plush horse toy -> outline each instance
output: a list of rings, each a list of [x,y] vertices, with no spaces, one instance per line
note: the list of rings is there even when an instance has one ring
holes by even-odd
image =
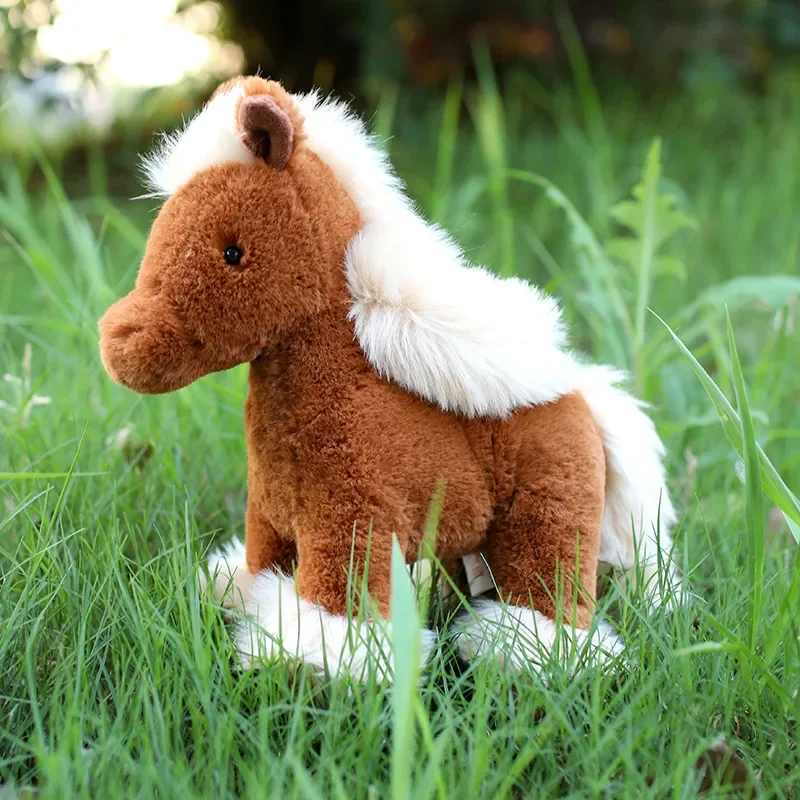
[[[345,104],[289,94],[276,82],[250,76],[225,83],[183,131],[167,138],[145,164],[154,196],[168,197],[152,227],[135,288],[100,320],[102,361],[111,379],[141,394],[174,391],[211,372],[250,363],[245,419],[248,450],[248,495],[245,541],[213,556],[210,569],[219,600],[235,596],[252,622],[235,634],[242,657],[288,655],[320,669],[361,675],[370,649],[347,628],[359,624],[381,648],[390,643],[391,627],[380,620],[390,612],[392,536],[410,564],[420,552],[432,491],[443,481],[446,488],[434,548],[439,559],[481,556],[495,594],[478,600],[455,624],[460,652],[468,659],[495,654],[517,670],[537,665],[564,630],[570,641],[607,654],[620,651],[619,640],[608,625],[593,623],[598,563],[629,569],[638,556],[649,585],[673,583],[669,531],[675,516],[664,483],[661,442],[639,403],[617,386],[621,376],[606,367],[585,365],[569,353],[556,301],[519,279],[502,279],[468,263],[452,239],[417,214],[383,155]],[[355,623],[348,619],[348,589],[365,578],[375,612]],[[434,634],[422,632],[422,660],[430,653]]]

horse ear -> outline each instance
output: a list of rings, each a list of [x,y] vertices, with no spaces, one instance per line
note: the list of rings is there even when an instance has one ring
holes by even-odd
[[[244,142],[257,158],[261,158],[271,167],[277,170],[284,170],[293,152],[295,133],[294,126],[289,117],[270,96],[264,94],[245,96],[239,105],[238,114],[238,121]]]

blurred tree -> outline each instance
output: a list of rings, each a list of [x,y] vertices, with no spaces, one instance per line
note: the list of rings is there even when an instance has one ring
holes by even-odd
[[[335,83],[340,89],[354,86],[360,74],[360,60],[366,45],[370,5],[382,5],[382,0],[373,4],[366,0],[297,0],[290,2],[275,0],[226,0],[225,5],[231,20],[233,36],[244,48],[248,72],[260,71],[267,76],[279,77],[289,87],[295,90],[307,90],[314,86],[329,88]]]
[[[369,89],[369,82],[388,79],[434,85],[444,84],[454,72],[469,72],[473,61],[473,47],[477,38],[485,42],[496,64],[521,63],[542,77],[562,75],[567,63],[559,31],[559,17],[567,11],[575,21],[585,49],[595,67],[625,70],[641,79],[669,86],[677,81],[699,81],[712,74],[718,80],[754,80],[768,75],[775,65],[800,56],[800,3],[794,0],[626,0],[442,0],[220,0],[224,11],[220,31],[243,46],[247,72],[257,71],[280,78],[292,89],[301,90],[316,86],[357,94]],[[30,79],[36,71],[60,68],[60,64],[47,61],[37,47],[37,30],[51,23],[58,9],[54,0],[0,0],[0,71]],[[177,0],[178,14],[196,5],[200,0]],[[78,64],[80,69],[90,72],[91,64]],[[108,0],[119,4],[137,0]]]
[[[25,133],[31,119],[36,119],[38,139],[49,144],[71,141],[93,127],[103,131],[110,122],[110,113],[96,103],[97,95],[91,84],[94,78],[95,64],[88,62],[65,63],[44,54],[38,46],[38,34],[42,27],[52,24],[57,14],[57,3],[53,0],[0,0],[0,100],[3,110],[3,124],[0,128],[0,148],[26,148],[29,140]],[[14,97],[14,103],[5,104],[9,97]]]
[[[396,0],[395,27],[404,51],[410,75],[423,83],[444,83],[453,72],[470,68],[474,40],[481,39],[488,45],[495,63],[523,62],[544,72],[557,73],[567,62],[559,33],[559,18],[567,11],[578,26],[585,51],[596,66],[625,69],[645,80],[674,83],[676,78],[690,80],[710,64],[730,79],[749,79],[763,77],[777,60],[800,55],[800,5],[786,0],[670,0],[658,3],[633,0],[500,0],[490,5],[478,0]]]
[[[497,64],[522,63],[545,74],[558,75],[567,64],[559,32],[559,16],[568,10],[577,24],[586,52],[595,65],[624,70],[649,81],[672,85],[678,80],[695,81],[710,74],[725,80],[753,80],[767,75],[775,62],[800,55],[800,5],[794,0],[665,0],[656,4],[645,0],[497,0],[490,4],[482,0],[332,0],[279,3],[274,0],[226,0],[236,37],[245,48],[249,69],[280,77],[294,89],[336,85],[340,91],[363,89],[365,80],[388,77],[441,86],[455,72],[470,71],[476,38],[485,42]]]
[[[10,71],[17,72],[29,71],[33,65],[31,58],[35,50],[36,36],[39,28],[52,22],[54,14],[52,0],[21,0],[11,4],[0,2],[0,70],[5,73]]]

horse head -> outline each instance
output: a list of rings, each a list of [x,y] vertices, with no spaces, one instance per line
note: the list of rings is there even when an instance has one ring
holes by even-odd
[[[112,379],[139,393],[161,393],[178,389],[209,373],[251,361],[331,303],[346,244],[361,224],[355,207],[330,170],[304,143],[302,115],[294,101],[277,83],[249,77],[223,85],[200,114],[177,136],[166,139],[162,148],[145,164],[155,195],[170,195],[153,224],[134,290],[109,308],[100,321],[102,362]]]

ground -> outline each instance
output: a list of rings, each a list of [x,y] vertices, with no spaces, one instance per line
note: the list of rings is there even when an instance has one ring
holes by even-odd
[[[615,669],[511,676],[491,663],[461,664],[444,632],[421,687],[402,697],[389,687],[325,681],[281,663],[243,672],[237,668],[223,612],[201,598],[195,574],[210,547],[242,533],[245,504],[245,454],[242,427],[246,369],[213,375],[174,395],[142,398],[110,384],[98,358],[96,320],[107,305],[131,287],[155,203],[108,196],[106,178],[114,168],[89,158],[91,190],[61,180],[59,170],[44,162],[28,180],[20,166],[3,165],[0,205],[0,374],[0,551],[0,782],[11,797],[22,786],[43,796],[214,796],[393,797],[692,797],[702,785],[720,797],[741,781],[766,798],[796,796],[800,763],[795,745],[800,677],[797,617],[800,595],[798,551],[782,512],[765,497],[762,535],[756,494],[695,372],[649,308],[668,321],[736,407],[724,311],[730,311],[758,441],[789,486],[800,486],[798,321],[800,111],[795,84],[774,87],[764,98],[702,90],[657,104],[619,90],[595,104],[591,87],[547,93],[518,80],[499,105],[486,80],[483,93],[468,92],[458,128],[450,106],[387,94],[374,119],[415,199],[467,247],[473,260],[533,279],[561,298],[579,349],[631,370],[667,444],[670,482],[681,516],[675,555],[692,584],[693,602],[672,614],[646,613],[636,593],[613,582],[601,602],[628,644],[627,660]],[[660,242],[676,208],[696,222]],[[636,226],[657,194],[664,197],[653,226]],[[638,213],[631,190],[644,176],[644,200]]]

